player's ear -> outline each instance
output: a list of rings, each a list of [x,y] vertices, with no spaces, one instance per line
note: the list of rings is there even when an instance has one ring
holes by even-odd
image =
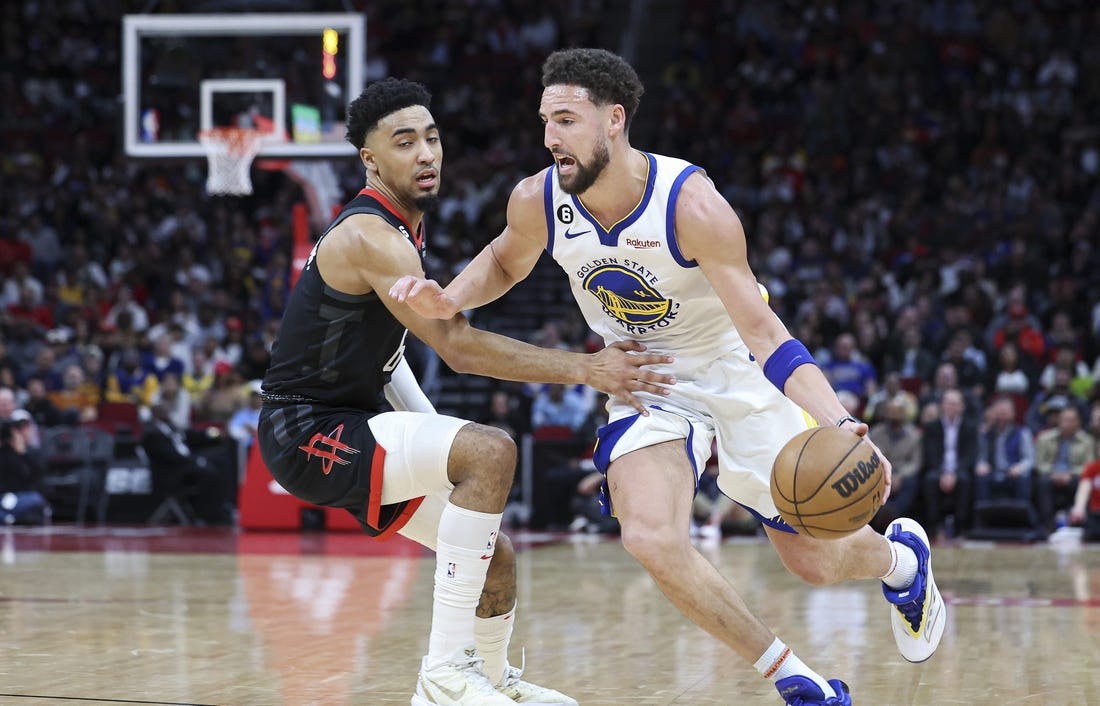
[[[373,151],[368,147],[364,146],[358,151],[362,162],[368,173],[377,173],[377,166]]]
[[[608,117],[609,128],[612,133],[625,131],[625,125],[626,121],[625,110],[621,104],[614,104],[611,108]]]

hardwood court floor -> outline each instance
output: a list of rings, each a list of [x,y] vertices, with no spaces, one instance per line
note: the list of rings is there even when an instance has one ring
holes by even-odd
[[[132,704],[222,706],[320,706],[408,704],[428,632],[433,558],[401,538],[381,545],[356,535],[264,535],[144,528],[97,530],[49,530],[0,530],[0,704],[16,706]],[[1100,547],[1073,547],[965,544],[935,547],[934,568],[950,612],[942,648],[928,664],[910,665],[898,656],[877,582],[863,582],[813,590],[786,573],[765,541],[750,539],[702,549],[734,581],[765,620],[808,662],[852,685],[854,704],[1014,704],[1057,705],[1100,703]],[[521,592],[512,658],[518,664],[521,646],[527,649],[527,677],[574,695],[584,706],[725,706],[779,703],[773,687],[725,648],[680,617],[615,539],[518,536]]]

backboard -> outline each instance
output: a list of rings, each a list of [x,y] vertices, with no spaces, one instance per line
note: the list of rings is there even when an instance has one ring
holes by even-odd
[[[222,126],[259,127],[274,131],[275,139],[265,140],[259,157],[294,158],[349,156],[356,152],[344,138],[345,108],[363,89],[366,43],[365,16],[353,13],[321,13],[279,14],[227,13],[223,14],[184,14],[128,15],[123,18],[123,55],[124,143],[126,154],[136,157],[203,157],[205,153],[198,139],[199,130]]]

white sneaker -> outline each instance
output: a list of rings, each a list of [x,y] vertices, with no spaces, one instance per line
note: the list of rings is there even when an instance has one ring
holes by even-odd
[[[891,621],[895,640],[903,657],[910,662],[923,662],[931,657],[939,645],[946,622],[946,609],[931,570],[929,541],[926,533],[919,523],[909,518],[899,518],[888,525],[885,535],[888,539],[905,545],[915,552],[918,562],[917,574],[912,584],[906,588],[895,590],[883,583],[883,594],[891,604]]]
[[[522,680],[523,670],[509,665],[506,668],[503,681],[497,687],[498,691],[509,698],[514,703],[525,704],[529,706],[579,706],[577,701],[554,690],[536,685]]]
[[[514,701],[498,691],[484,674],[481,667],[483,661],[474,649],[470,648],[457,653],[456,659],[429,670],[426,665],[426,657],[422,664],[415,691],[411,701],[411,706],[514,706]]]

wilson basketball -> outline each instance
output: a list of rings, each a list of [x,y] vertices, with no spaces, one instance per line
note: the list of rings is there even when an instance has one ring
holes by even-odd
[[[857,531],[870,521],[881,506],[885,483],[882,461],[869,443],[851,431],[834,427],[818,427],[801,432],[790,440],[777,456],[772,469],[771,492],[774,503],[782,518],[801,534],[817,538],[836,539]]]

